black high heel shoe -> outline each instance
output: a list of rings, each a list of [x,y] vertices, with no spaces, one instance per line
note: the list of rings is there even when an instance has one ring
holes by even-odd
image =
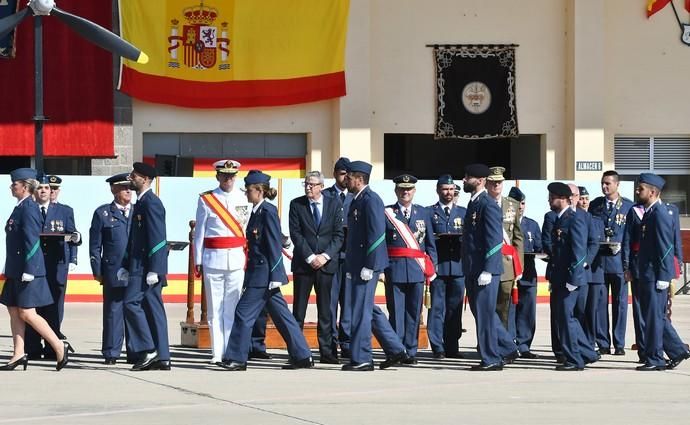
[[[0,370],[7,371],[13,370],[18,367],[17,366],[21,365],[23,366],[23,370],[26,370],[28,365],[28,357],[25,353],[22,357],[12,362],[8,362],[7,364],[0,366]]]
[[[71,353],[75,353],[75,350],[67,340],[63,340],[63,341],[65,344],[66,349]]]
[[[69,361],[69,352],[71,348],[69,342],[65,341],[63,341],[63,358],[59,361],[57,362],[56,366],[56,370],[59,371],[65,367]],[[73,348],[71,351],[74,352]]]

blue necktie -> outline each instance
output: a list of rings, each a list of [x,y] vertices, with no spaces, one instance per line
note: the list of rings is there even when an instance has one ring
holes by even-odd
[[[317,228],[319,227],[321,218],[321,215],[318,208],[317,203],[313,202],[315,203],[310,204],[312,205],[312,211],[315,224]]]

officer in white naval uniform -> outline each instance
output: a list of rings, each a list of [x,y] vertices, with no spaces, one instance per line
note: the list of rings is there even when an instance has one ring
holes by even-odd
[[[219,187],[211,191],[200,193],[197,210],[194,243],[196,272],[204,277],[203,281],[208,309],[208,317],[212,341],[212,363],[220,363],[227,347],[234,320],[235,310],[242,292],[246,259],[244,249],[246,243],[245,230],[251,209],[241,193],[233,193],[234,182],[241,163],[231,160],[222,160],[214,163]]]

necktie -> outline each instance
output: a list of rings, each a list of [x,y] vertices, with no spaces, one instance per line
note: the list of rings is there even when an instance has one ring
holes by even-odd
[[[315,224],[317,228],[319,227],[321,218],[321,215],[319,211],[318,206],[316,202],[315,202],[311,204],[312,206],[312,211]]]
[[[128,218],[129,213],[129,209],[130,208],[126,207],[121,210],[125,218]]]
[[[341,203],[344,204],[346,195],[345,194],[344,192],[341,192],[339,195]]]
[[[613,202],[609,201],[607,201],[607,212],[611,212],[613,208]]]
[[[45,206],[41,206],[41,213],[44,220],[46,219],[46,217],[47,213],[46,208]]]
[[[450,213],[450,209],[447,205],[445,208],[444,206],[444,211],[446,215],[446,217],[449,217]]]

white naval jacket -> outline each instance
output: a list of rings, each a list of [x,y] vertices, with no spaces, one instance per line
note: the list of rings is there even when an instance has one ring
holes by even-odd
[[[195,264],[210,268],[222,270],[237,270],[245,267],[245,256],[243,247],[218,249],[204,248],[204,237],[223,237],[234,236],[223,222],[208,206],[199,195],[196,217],[196,222],[194,240],[194,248]],[[234,191],[227,194],[218,187],[211,192],[226,208],[240,224],[243,230],[246,231],[246,227],[251,211],[251,204],[241,200],[239,192]]]

